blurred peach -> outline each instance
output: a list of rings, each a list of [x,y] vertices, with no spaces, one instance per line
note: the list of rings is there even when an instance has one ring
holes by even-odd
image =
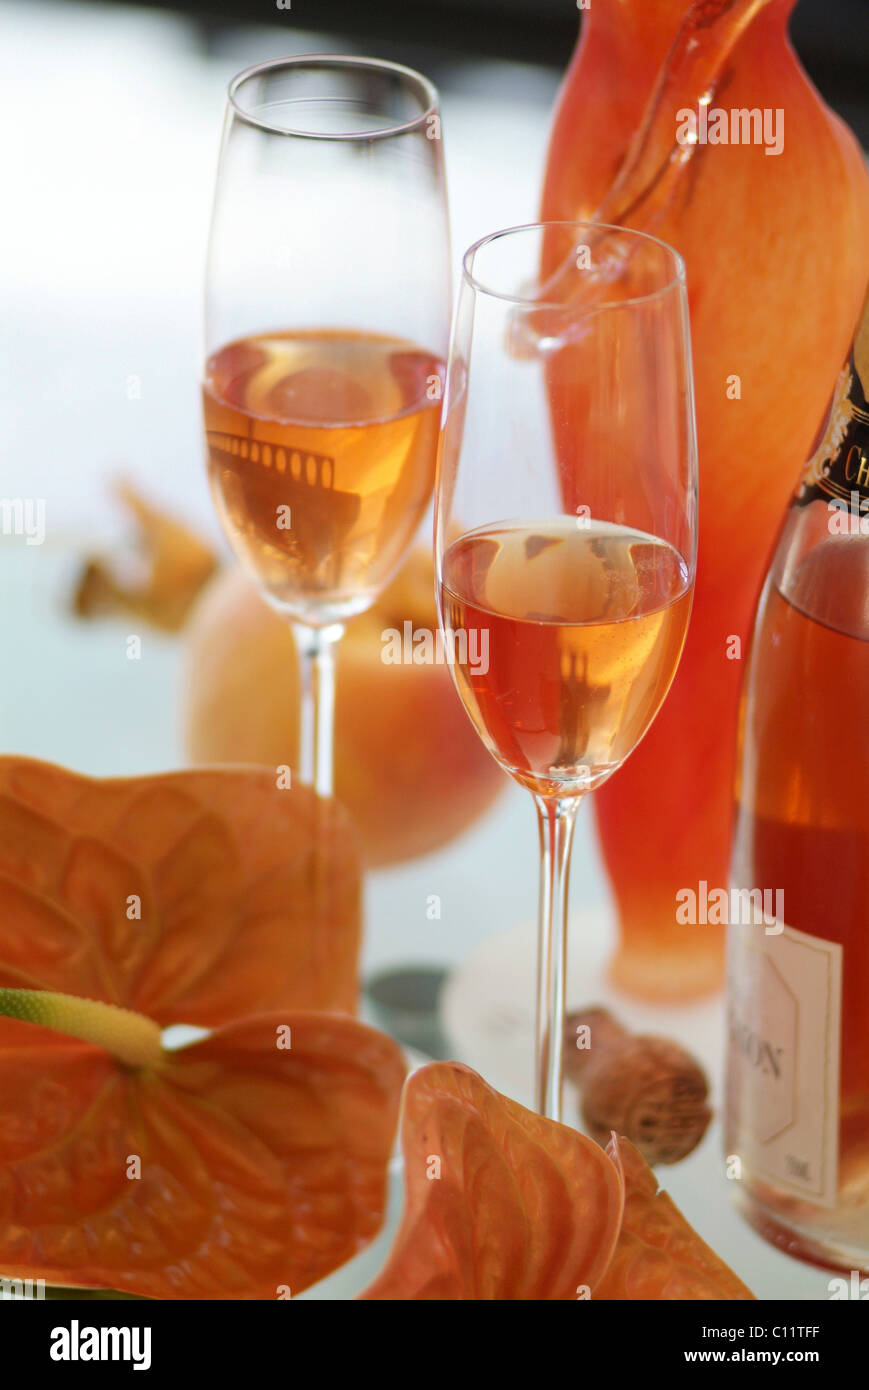
[[[403,634],[405,623],[437,633],[431,555],[419,549],[369,612],[351,620],[337,652],[335,793],[358,823],[368,865],[377,866],[403,861],[434,851],[460,835],[483,814],[507,781],[480,743],[462,707],[444,664],[390,664],[382,660],[387,628]],[[289,626],[262,601],[241,572],[232,568],[208,587],[190,622],[185,713],[188,749],[195,763],[247,762],[298,767],[299,684],[295,647]]]

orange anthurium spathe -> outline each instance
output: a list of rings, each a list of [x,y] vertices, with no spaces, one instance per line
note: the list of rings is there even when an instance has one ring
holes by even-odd
[[[99,782],[31,760],[4,758],[0,768],[0,1274],[175,1299],[274,1299],[300,1292],[355,1254],[380,1228],[404,1067],[398,1046],[348,1017],[310,1010],[351,1010],[355,1004],[359,913],[359,869],[354,838],[340,809],[305,789],[281,790],[273,771],[222,769]],[[217,1029],[203,1040],[174,1051],[163,1050],[162,1028],[181,1023]]]
[[[0,986],[46,989],[112,1003],[140,1012],[160,1024],[183,1023],[209,1027],[271,1008],[355,1010],[360,929],[360,872],[355,835],[337,803],[319,800],[308,788],[281,789],[275,772],[264,769],[213,769],[109,780],[90,779],[49,764],[18,758],[0,758]]]
[[[631,1142],[614,1137],[607,1150],[623,1176],[625,1187],[624,1217],[615,1252],[603,1280],[593,1293],[596,1300],[724,1300],[728,1301],[754,1299],[752,1293],[701,1239],[665,1192],[659,1190],[655,1174]]]
[[[148,1020],[122,1016],[111,1045],[140,1047],[140,1066],[93,1045],[5,1017],[0,1023],[0,1270],[5,1276],[173,1299],[280,1299],[300,1292],[351,1258],[373,1238],[383,1221],[387,1174],[404,1072],[400,1050],[390,1039],[345,1016],[287,1011],[230,1023],[192,1046],[166,1053],[146,1047]],[[78,1032],[89,1002],[53,995],[50,1008],[35,1011],[32,996],[2,991],[0,1009],[47,1015],[61,1029],[71,1013]]]
[[[621,1222],[623,1194],[619,1174],[602,1149],[577,1131],[545,1119],[499,1094],[470,1069],[455,1063],[436,1063],[420,1069],[407,1082],[403,1104],[402,1130],[407,1202],[402,1225],[385,1269],[362,1297],[371,1300],[572,1300],[603,1276],[615,1246]]]
[[[628,1141],[615,1139],[607,1152],[576,1131],[539,1116],[497,1093],[472,1071],[455,1063],[434,1063],[415,1073],[406,1084],[402,1120],[406,1200],[404,1219],[385,1269],[361,1297],[371,1300],[657,1300],[752,1299],[750,1292],[701,1240],[658,1186],[644,1159]]]

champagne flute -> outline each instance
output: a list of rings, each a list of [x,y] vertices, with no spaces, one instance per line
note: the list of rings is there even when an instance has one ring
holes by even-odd
[[[300,778],[326,797],[333,791],[334,653],[347,619],[369,607],[397,570],[431,501],[450,312],[449,244],[438,94],[424,76],[394,63],[345,56],[315,55],[265,62],[241,73],[231,81],[217,175],[207,266],[203,403],[209,477],[218,512],[232,550],[270,604],[293,625],[301,670]]]
[[[436,494],[435,540],[439,610],[447,659],[460,697],[482,741],[501,766],[532,794],[537,808],[541,852],[537,1019],[536,1104],[541,1113],[560,1120],[568,882],[572,833],[579,801],[614,774],[651,725],[676,672],[688,626],[696,567],[697,463],[690,342],[683,262],[673,250],[654,237],[602,224],[547,223],[495,232],[467,251],[448,365]],[[558,268],[558,298],[545,298]]]

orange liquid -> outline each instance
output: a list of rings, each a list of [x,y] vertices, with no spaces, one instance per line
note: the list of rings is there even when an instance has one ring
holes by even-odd
[[[579,530],[573,519],[561,518],[536,525],[517,525],[472,532],[452,544],[444,556],[441,601],[446,634],[464,632],[467,660],[457,660],[452,668],[463,703],[489,751],[516,780],[541,795],[578,793],[599,786],[623,761],[646,732],[666,694],[678,663],[690,612],[691,594],[685,562],[672,547],[648,535],[603,523]],[[463,656],[463,643],[453,638],[456,655]]]
[[[333,621],[366,609],[399,565],[429,503],[433,489],[443,365],[435,356],[402,339],[352,332],[319,330],[272,333],[233,342],[212,356],[207,365],[203,397],[210,480],[224,527],[237,556],[260,584],[294,615],[313,623]]]

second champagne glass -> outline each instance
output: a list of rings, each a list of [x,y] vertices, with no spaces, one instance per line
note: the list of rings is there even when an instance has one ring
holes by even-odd
[[[447,657],[461,699],[484,744],[509,774],[535,797],[541,848],[538,978],[536,1100],[541,1113],[560,1119],[568,881],[571,839],[579,801],[615,773],[647,731],[672,683],[686,635],[696,566],[697,470],[691,359],[683,264],[673,249],[651,237],[612,226],[552,223],[511,229],[482,239],[467,254],[448,367],[436,503],[436,556],[440,614]]]
[[[203,396],[209,475],[217,506],[230,546],[268,600],[294,627],[301,669],[301,779],[331,795],[335,647],[347,619],[367,609],[398,568],[431,500],[450,311],[449,249],[441,133],[436,91],[424,77],[397,64],[351,57],[315,55],[263,63],[240,74],[231,82],[213,210],[206,285],[206,355]]]

